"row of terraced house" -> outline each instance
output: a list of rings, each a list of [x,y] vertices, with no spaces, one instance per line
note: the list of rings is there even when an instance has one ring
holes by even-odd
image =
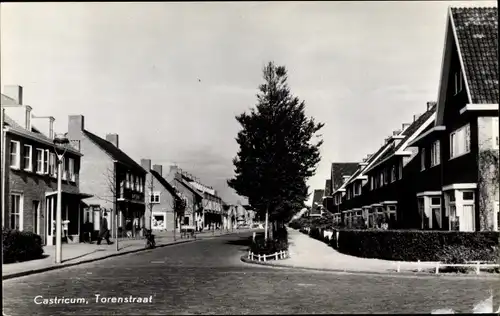
[[[333,163],[330,178],[326,184],[322,205],[334,214],[334,220],[349,227],[364,228],[452,230],[469,231],[498,230],[500,221],[499,210],[499,183],[498,174],[499,145],[498,28],[497,8],[450,8],[448,14],[441,72],[439,82],[437,102],[427,102],[422,115],[415,115],[412,122],[402,124],[400,129],[394,131],[377,151],[357,163]]]
[[[226,229],[235,226],[240,217],[237,213],[238,206],[227,205],[213,188],[203,184],[195,177],[173,165],[165,174],[161,165],[152,165],[150,159],[143,159],[138,163],[120,149],[118,134],[109,134],[102,138],[85,128],[85,118],[81,115],[71,115],[68,119],[67,137],[71,143],[66,149],[62,163],[62,198],[63,242],[73,243],[82,242],[89,232],[95,237],[99,231],[101,220],[105,216],[113,237],[133,237],[142,235],[142,228],[166,231],[188,227],[200,231],[206,229]],[[57,159],[54,142],[54,117],[34,115],[32,107],[23,103],[23,89],[19,86],[6,86],[1,96],[3,116],[2,161],[2,227],[33,232],[40,235],[45,245],[55,245],[55,219],[57,200]],[[175,211],[176,201],[185,201],[183,211]]]

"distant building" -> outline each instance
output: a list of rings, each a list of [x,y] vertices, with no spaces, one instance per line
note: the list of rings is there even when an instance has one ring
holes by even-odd
[[[311,207],[311,211],[309,215],[310,216],[321,216],[321,215],[323,211],[323,202],[324,190],[320,189],[316,189],[318,190],[314,190],[313,197],[313,199]]]

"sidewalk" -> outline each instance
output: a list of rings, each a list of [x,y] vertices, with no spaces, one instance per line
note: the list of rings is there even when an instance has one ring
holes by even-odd
[[[356,272],[387,273],[396,272],[400,264],[400,272],[417,272],[419,267],[423,271],[435,268],[436,262],[403,262],[357,257],[343,254],[339,252],[325,243],[310,237],[292,228],[288,228],[289,242],[289,250],[290,258],[276,261],[267,261],[266,264],[275,266],[321,270],[333,271]]]
[[[82,243],[62,245],[62,264],[55,264],[55,246],[47,246],[43,247],[44,253],[44,258],[22,262],[6,264],[2,264],[2,279],[4,280],[31,274],[39,273],[47,271],[71,266],[95,261],[145,250],[145,239],[124,239],[120,238],[118,242],[119,250],[116,252],[116,247],[115,240],[111,239],[114,244],[108,245],[103,241],[102,245]],[[197,240],[209,239],[224,235],[249,232],[253,230],[222,231],[196,233],[196,238],[180,238],[180,234],[176,232],[176,240],[174,240],[173,232],[162,232],[155,235],[156,247],[161,247],[188,242],[193,242]]]

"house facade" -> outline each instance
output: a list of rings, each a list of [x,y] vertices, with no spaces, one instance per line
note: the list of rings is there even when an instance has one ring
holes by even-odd
[[[498,230],[500,220],[499,209],[498,169],[499,165],[498,76],[497,8],[450,8],[448,14],[442,67],[437,102],[428,102],[424,114],[415,116],[412,124],[403,124],[401,130],[392,132],[378,152],[364,160],[357,171],[338,189],[333,191],[335,219],[349,227],[423,229],[469,231]]]
[[[436,117],[433,126],[411,143],[419,148],[421,167],[415,175],[422,184],[418,190],[418,212],[421,216],[420,228],[467,231],[499,230],[499,204],[498,174],[499,138],[498,103],[499,96],[498,81],[498,8],[450,8],[448,12]]]
[[[323,211],[323,204],[324,190],[322,189],[315,189],[313,193],[313,198],[311,207],[311,211],[309,215],[313,217],[317,216],[321,216],[321,215]]]
[[[181,196],[177,193],[176,188],[171,185],[163,176],[163,166],[155,164],[156,165],[151,166],[151,159],[141,159],[141,166],[148,172],[146,176],[145,194],[146,212],[146,227],[155,231],[173,231],[175,228],[176,218],[181,214],[176,214],[175,209],[176,202],[180,200]]]
[[[329,193],[325,194],[325,198],[323,200],[323,205],[329,212],[334,213],[339,213],[339,208],[340,202],[335,203],[335,199],[340,200],[342,196],[343,188],[341,188],[344,184],[347,179],[358,169],[358,163],[350,162],[346,163],[332,163],[330,177],[329,182],[327,179],[327,185]]]
[[[187,203],[183,215],[179,217],[178,221],[176,223],[176,229],[180,229],[180,226],[192,226],[196,228],[203,227],[201,222],[203,211],[203,195],[185,179],[182,174],[182,170],[176,166],[170,166],[170,170],[166,177],[167,181],[175,188],[178,195]]]
[[[4,127],[5,137],[2,141],[2,167],[3,185],[2,200],[3,206],[2,221],[3,227],[33,232],[41,236],[44,245],[51,245],[55,244],[58,169],[56,151],[54,145],[53,117],[41,117],[33,115],[31,106],[22,104],[22,86],[9,86],[1,95],[1,102],[4,107]],[[61,200],[63,242],[72,243],[77,243],[81,240],[83,219],[83,209],[81,199],[90,195],[80,193],[79,183],[80,179],[80,166],[82,154],[76,150],[68,146],[63,156],[61,181],[62,201]],[[47,130],[36,129],[36,123],[48,126]],[[58,147],[57,152],[64,153],[64,148]]]
[[[99,230],[101,219],[106,217],[109,228],[113,237],[136,236],[142,233],[141,227],[145,227],[145,204],[144,200],[146,171],[137,163],[119,148],[119,136],[115,134],[107,134],[105,140],[85,129],[83,115],[71,115],[68,121],[68,135],[73,147],[84,155],[80,164],[80,186],[83,191],[92,194],[91,198],[85,199],[84,222],[93,223],[93,232],[94,238]]]

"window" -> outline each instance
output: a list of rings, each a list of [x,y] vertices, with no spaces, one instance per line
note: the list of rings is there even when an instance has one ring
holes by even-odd
[[[22,195],[20,194],[11,194],[10,215],[10,228],[22,231],[22,219],[23,221],[22,214]]]
[[[384,184],[388,184],[389,182],[389,172],[387,168],[386,167],[383,171],[384,177]]]
[[[129,189],[130,187],[130,174],[128,173],[126,173],[126,188]]]
[[[354,184],[354,196],[360,195],[361,193],[361,185],[359,183],[355,183],[357,184]]]
[[[153,192],[151,193],[150,194],[150,203],[155,204],[160,203],[160,193],[158,192]]]
[[[431,151],[431,166],[435,166],[440,164],[440,141],[438,140],[432,144]]]
[[[421,150],[420,159],[421,171],[425,170],[425,148],[422,148]]]
[[[44,166],[43,173],[45,174],[49,174],[49,156],[50,152],[47,148],[45,151],[44,160]]]
[[[383,186],[384,182],[384,175],[382,171],[381,173],[380,171],[379,176],[380,181],[379,179],[379,185],[380,187]]]
[[[57,175],[56,164],[56,158],[55,153],[50,153],[49,160],[49,174],[54,177]]]
[[[19,169],[20,167],[20,143],[17,141],[11,141],[10,144],[10,166],[13,168]]]
[[[68,174],[66,159],[64,156],[61,162],[62,166],[61,164],[62,175],[62,179],[65,180],[67,179],[67,172]]]
[[[470,151],[470,126],[468,123],[467,125],[458,129],[450,134],[450,159],[467,153]]]
[[[462,85],[462,73],[460,69],[459,71],[455,73],[455,95],[462,91],[463,86]]]
[[[430,200],[430,206],[431,210],[432,222],[430,228],[434,229],[438,229],[442,228],[442,224],[441,203],[441,198],[439,197],[431,197]]]
[[[424,202],[424,198],[418,198],[417,202],[418,208],[419,213],[421,218],[421,229],[425,229],[427,228],[428,220],[425,213],[425,209],[424,206],[425,206]]]
[[[494,149],[499,149],[499,119],[498,117],[494,117],[493,119],[492,117],[492,139],[493,143],[492,145]]]
[[[43,174],[44,160],[43,162],[44,156],[44,150],[42,149],[38,149],[37,147],[36,151],[37,157],[37,163],[36,172],[40,174]]]
[[[401,179],[402,179],[403,171],[403,163],[404,162],[400,161],[399,166],[398,178]]]
[[[69,158],[68,160],[69,170],[69,178],[71,181],[75,181],[76,180],[76,176],[74,170],[74,160],[73,158]]]
[[[23,160],[23,164],[24,170],[28,171],[32,171],[32,146],[28,145],[24,145]]]
[[[474,192],[470,191],[465,191],[461,194],[463,194],[463,200],[474,200]]]
[[[391,168],[391,182],[395,182],[396,180],[396,167],[394,164]]]

